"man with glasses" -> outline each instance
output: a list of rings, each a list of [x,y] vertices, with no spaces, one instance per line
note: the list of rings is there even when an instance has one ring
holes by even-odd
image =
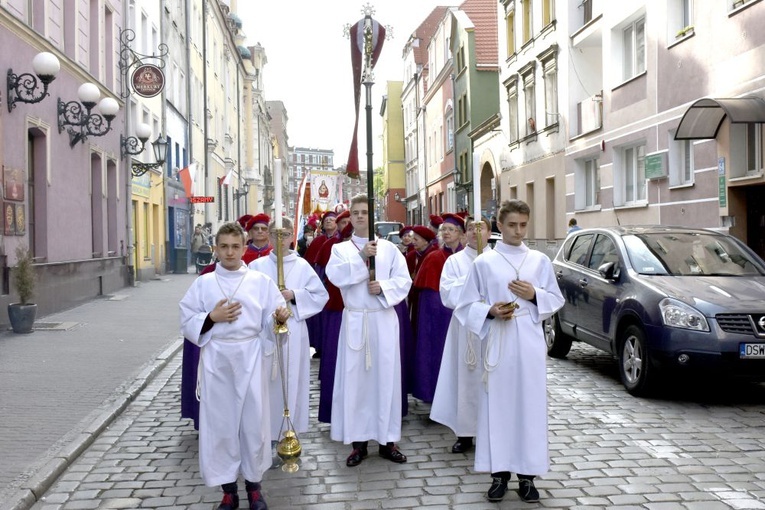
[[[247,264],[261,257],[267,256],[273,248],[269,242],[268,226],[270,221],[270,217],[264,213],[260,213],[250,218],[245,228],[249,235],[250,241],[242,258],[243,262]]]

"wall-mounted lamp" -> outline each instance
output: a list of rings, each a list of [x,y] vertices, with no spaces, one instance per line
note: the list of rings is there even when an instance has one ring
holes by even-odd
[[[394,195],[394,200],[397,202],[401,203],[405,203],[407,201],[404,199],[402,199],[400,194],[398,193],[400,192],[395,192]]]
[[[38,103],[48,96],[48,86],[55,78],[60,69],[60,63],[57,57],[51,53],[47,52],[41,52],[36,55],[32,61],[32,65],[35,75],[29,73],[25,73],[18,75],[14,74],[12,68],[8,68],[7,79],[7,99],[8,111],[11,112],[17,102],[28,103]],[[42,89],[38,91],[38,79],[42,85]]]
[[[234,200],[237,200],[242,197],[246,197],[248,195],[250,187],[250,183],[246,181],[245,181],[242,186],[241,190],[234,190],[233,192],[233,196]]]
[[[459,187],[462,183],[462,174],[460,170],[456,169],[453,172],[453,178],[454,184]]]
[[[111,130],[111,123],[119,110],[119,103],[114,99],[109,97],[103,98],[99,103],[100,92],[97,86],[91,83],[85,83],[78,88],[78,95],[81,102],[73,101],[65,103],[59,98],[58,103],[58,124],[59,134],[66,126],[70,136],[70,146],[74,147],[78,142],[86,140],[88,136],[103,136]],[[97,104],[100,114],[90,113]]]
[[[152,131],[151,126],[145,123],[139,123],[136,127],[136,136],[126,137],[120,134],[121,158],[123,159],[128,155],[137,155],[143,152],[146,143],[151,135]]]
[[[157,169],[161,167],[165,163],[168,145],[167,140],[160,135],[156,141],[152,142],[156,163],[133,163],[131,167],[132,176],[140,177],[150,170]]]

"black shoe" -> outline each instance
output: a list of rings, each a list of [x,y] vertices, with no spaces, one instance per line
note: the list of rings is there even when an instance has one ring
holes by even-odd
[[[320,359],[321,357],[321,351],[314,351],[316,352],[312,355],[312,359]]]
[[[267,510],[267,506],[266,502],[261,493],[260,489],[256,490],[248,491],[249,510]]]
[[[453,445],[451,449],[452,453],[465,453],[473,448],[473,442],[472,437],[458,437],[457,441]]]
[[[239,508],[239,498],[237,493],[232,493],[224,492],[222,500],[220,504],[217,508],[217,510],[235,510]]]
[[[493,481],[491,486],[487,494],[487,499],[492,502],[501,501],[504,497],[507,490],[507,486],[508,482],[504,477],[493,477]]]
[[[366,448],[354,448],[351,453],[348,457],[345,464],[349,467],[354,467],[360,464],[365,457],[369,454]]]
[[[386,445],[379,445],[379,455],[383,458],[391,461],[395,463],[407,463],[407,457],[402,453],[400,451],[397,446],[393,445],[390,446]]]
[[[521,499],[525,502],[530,503],[534,503],[539,501],[539,491],[535,488],[533,480],[527,479],[519,479],[519,488],[518,492]]]

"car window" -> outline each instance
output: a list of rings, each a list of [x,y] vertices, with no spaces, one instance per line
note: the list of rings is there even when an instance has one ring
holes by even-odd
[[[734,238],[713,233],[685,232],[668,232],[623,236],[631,263],[636,271],[643,274],[668,274],[678,276],[710,275],[717,276],[732,276],[763,275],[763,264],[754,258],[738,244]]]
[[[602,265],[611,262],[618,263],[618,253],[615,245],[612,239],[605,235],[599,233],[594,244],[588,265],[589,268],[596,270]]]
[[[568,259],[571,262],[580,265],[586,265],[586,258],[590,248],[593,238],[593,234],[582,234],[584,235],[579,235],[573,240],[573,244]]]

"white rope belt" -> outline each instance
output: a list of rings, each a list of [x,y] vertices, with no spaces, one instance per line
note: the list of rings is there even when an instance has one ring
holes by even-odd
[[[470,370],[474,370],[477,365],[477,354],[475,348],[476,335],[469,331],[467,331],[466,347],[463,359],[465,363]]]
[[[488,391],[488,375],[498,367],[502,358],[504,341],[503,343],[500,332],[503,320],[494,318],[489,330],[486,348],[483,361],[484,368],[483,381],[485,390]],[[529,308],[522,308],[515,311],[510,323],[518,317],[530,315]],[[490,352],[494,351],[493,350],[496,343],[498,346],[498,352],[494,360],[490,359]]]
[[[365,348],[365,370],[367,371],[372,367],[371,351],[368,336],[368,314],[385,310],[383,309],[358,309],[347,307],[344,308],[349,312],[358,312],[363,314],[362,319],[362,344],[357,347],[352,344],[352,340],[349,333],[349,328],[346,328],[346,342],[349,348],[353,351],[358,352]]]
[[[200,348],[199,363],[198,362],[197,374],[196,389],[195,393],[197,401],[201,401],[201,393],[203,369],[203,350],[209,345],[209,341],[206,345]],[[254,336],[243,338],[227,338],[212,336],[210,342],[214,340],[216,341],[228,343],[239,343],[252,340],[258,337]]]

